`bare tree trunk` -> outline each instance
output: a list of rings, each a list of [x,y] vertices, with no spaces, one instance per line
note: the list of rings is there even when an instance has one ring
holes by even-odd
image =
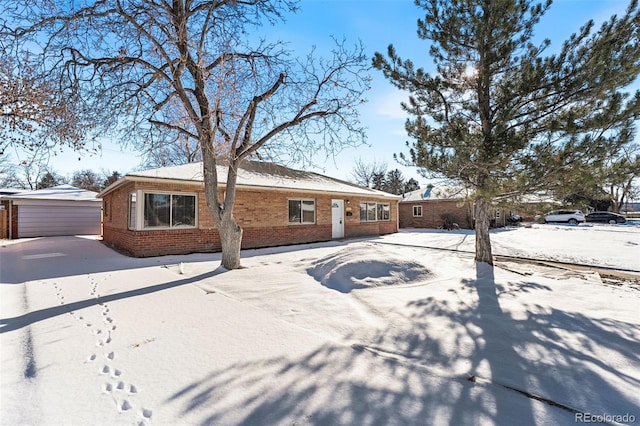
[[[490,214],[491,204],[489,200],[482,196],[476,200],[475,225],[476,249],[476,254],[475,258],[476,262],[483,262],[493,266],[493,261],[489,231],[490,223]]]
[[[221,223],[218,225],[221,240],[222,252],[222,260],[221,265],[228,270],[238,269],[241,267],[240,262],[241,241],[242,241],[243,230],[242,229],[235,220],[231,212],[229,212],[223,215]]]
[[[221,264],[226,270],[231,270],[240,268],[240,252],[242,237],[242,229],[233,216],[233,209],[235,202],[235,186],[237,175],[237,165],[231,166],[227,165],[228,168],[226,194],[223,205],[221,202],[218,191],[219,187],[217,171],[216,167],[217,163],[214,151],[211,147],[211,144],[201,142],[203,159],[203,170],[205,195],[208,208],[211,215],[218,229],[221,244],[222,254],[222,260]]]

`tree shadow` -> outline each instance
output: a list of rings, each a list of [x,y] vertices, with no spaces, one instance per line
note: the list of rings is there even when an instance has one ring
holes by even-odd
[[[456,326],[451,331],[454,343],[446,358],[439,357],[426,359],[445,369],[454,367],[463,359],[470,363],[467,374],[503,386],[546,398],[579,412],[621,414],[637,411],[638,399],[629,398],[640,385],[640,375],[627,370],[629,365],[640,367],[640,325],[606,318],[589,317],[581,312],[574,312],[525,303],[523,312],[516,313],[503,309],[500,303],[501,298],[537,290],[553,292],[552,288],[532,282],[496,284],[492,266],[477,263],[477,279],[462,282],[467,291],[477,294],[477,305],[465,307],[438,302],[432,299],[418,301],[412,304],[416,309],[413,314],[414,318],[435,318],[436,323],[443,319]],[[520,412],[522,424],[536,424],[536,416],[533,410]],[[424,347],[423,341],[415,341],[404,350],[415,351]],[[498,401],[497,411],[508,409]]]
[[[198,253],[140,258],[126,256],[95,239],[72,236],[63,237],[47,237],[6,245],[0,245],[0,284],[21,284],[25,282],[38,280],[142,268],[182,263],[216,262],[221,260],[221,252]],[[321,247],[345,246],[351,243],[375,238],[360,237],[355,239],[256,249],[242,250],[241,258],[246,259],[267,254],[294,252]]]
[[[220,267],[214,270],[191,277],[135,289],[118,293],[91,298],[75,302],[67,303],[24,313],[24,314],[8,318],[0,318],[0,334],[26,327],[38,322],[93,306],[100,305],[118,300],[142,296],[161,291],[202,281],[228,271]]]
[[[312,424],[316,425],[501,424],[566,424],[575,422],[575,412],[602,414],[633,414],[639,419],[638,398],[632,396],[640,384],[637,367],[640,363],[640,325],[612,319],[591,317],[582,313],[529,304],[520,313],[504,308],[500,302],[517,294],[538,291],[553,293],[553,288],[533,282],[496,283],[492,266],[478,264],[475,279],[462,282],[451,291],[460,292],[460,303],[447,299],[425,298],[408,303],[403,309],[408,322],[391,324],[370,341],[351,345],[327,344],[302,357],[275,357],[254,362],[236,363],[226,368],[212,371],[198,380],[176,391],[166,400],[166,404],[179,404],[184,415],[200,424]],[[526,393],[543,398],[528,398]]]
[[[504,398],[507,391],[497,388],[482,388],[462,378],[439,377],[420,366],[345,346],[326,345],[298,359],[280,357],[249,363],[236,363],[223,370],[216,371],[176,391],[164,402],[180,404],[182,417],[193,416],[198,419],[192,422],[203,425],[231,424],[244,425],[370,425],[473,424],[515,421],[517,412],[524,406],[523,400],[516,401],[506,413],[494,413],[490,405],[480,402],[481,393],[487,393],[498,399]],[[455,401],[461,398],[468,398],[461,413],[456,413]],[[563,414],[554,418],[564,420],[570,418]]]

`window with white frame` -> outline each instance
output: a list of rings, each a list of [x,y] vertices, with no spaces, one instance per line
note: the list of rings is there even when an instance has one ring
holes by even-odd
[[[377,220],[382,221],[389,221],[390,219],[390,205],[388,204],[382,203],[378,203],[377,206]]]
[[[360,205],[360,218],[361,222],[384,221],[390,221],[390,203],[361,202]]]
[[[422,217],[422,206],[420,205],[416,205],[414,206],[413,207],[413,216],[416,217]]]
[[[134,192],[129,195],[129,219],[128,228],[131,229],[135,229],[138,227],[136,226],[137,220],[137,194]]]
[[[291,224],[315,224],[315,200],[307,199],[290,199],[288,202],[288,222]]]
[[[139,191],[135,193],[130,194],[129,211],[129,229],[151,229],[184,228],[192,228],[196,227],[197,209],[197,198],[195,194],[173,193],[155,193]],[[137,204],[138,199],[142,199],[142,205]]]

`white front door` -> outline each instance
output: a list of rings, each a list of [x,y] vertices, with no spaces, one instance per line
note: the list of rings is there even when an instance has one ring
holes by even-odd
[[[332,210],[332,239],[344,238],[344,200],[333,199],[331,200]]]

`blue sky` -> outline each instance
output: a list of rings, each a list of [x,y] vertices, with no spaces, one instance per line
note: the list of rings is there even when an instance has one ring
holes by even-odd
[[[289,16],[284,24],[264,28],[265,33],[290,42],[293,49],[302,56],[315,45],[319,50],[332,44],[331,35],[351,42],[362,41],[370,57],[377,51],[384,53],[391,42],[400,56],[428,69],[432,63],[428,55],[428,44],[416,37],[416,21],[421,15],[421,9],[415,6],[412,0],[301,0],[301,9],[297,14]],[[398,105],[406,97],[390,85],[378,70],[371,70],[372,88],[367,94],[368,102],[362,106],[361,113],[362,124],[367,128],[369,145],[345,150],[333,159],[328,159],[321,167],[313,170],[342,179],[349,179],[355,161],[360,158],[366,163],[375,161],[386,162],[389,170],[399,168],[406,178],[415,177],[424,187],[429,181],[418,175],[415,168],[402,167],[393,160],[393,153],[406,152],[405,142],[408,138],[404,131],[405,115]],[[552,49],[559,48],[560,44],[591,18],[598,24],[613,14],[622,15],[629,2],[625,0],[555,0],[537,28],[535,36],[552,40]],[[135,153],[122,149],[118,144],[111,141],[104,141],[102,154],[97,156],[81,156],[68,150],[52,159],[50,168],[63,175],[70,175],[73,171],[88,168],[95,170],[116,170],[124,174],[137,168],[140,160]],[[324,157],[318,156],[315,160],[322,162]]]

